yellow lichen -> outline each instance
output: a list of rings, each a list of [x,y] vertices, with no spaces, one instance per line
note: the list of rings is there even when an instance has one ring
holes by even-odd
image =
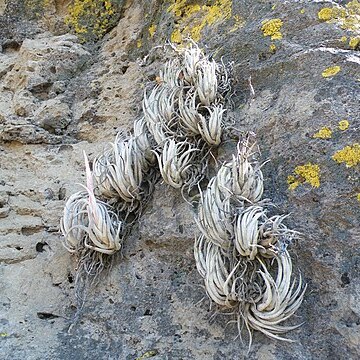
[[[176,43],[181,43],[182,39],[182,35],[180,29],[176,29],[172,32],[171,37],[171,42]]]
[[[347,130],[349,127],[349,121],[347,120],[341,120],[338,124],[338,128],[343,131]]]
[[[318,132],[313,135],[313,138],[328,139],[332,137],[332,133],[331,129],[327,127],[322,127]]]
[[[353,49],[354,49],[359,45],[360,41],[360,36],[356,36],[358,37],[351,37],[349,42],[349,46]]]
[[[346,43],[347,41],[347,37],[346,36],[342,36],[340,39],[341,42]]]
[[[342,149],[336,152],[332,157],[333,160],[339,163],[345,163],[347,167],[351,167],[357,165],[360,161],[360,144],[356,143],[355,144],[347,146],[346,146]]]
[[[243,19],[238,15],[235,15],[233,16],[234,24],[230,30],[230,34],[231,33],[235,31],[244,26],[245,23]]]
[[[262,31],[264,36],[270,36],[272,41],[273,40],[277,40],[282,39],[282,34],[280,30],[283,24],[282,20],[280,19],[271,19],[269,20],[264,20],[262,23],[261,31]]]
[[[327,21],[331,20],[333,16],[333,12],[331,8],[322,8],[318,13],[318,17],[320,20]]]
[[[45,11],[50,8],[51,2],[50,0],[24,0],[25,10],[28,11],[30,16],[38,19],[39,18],[44,15]]]
[[[349,2],[344,6],[340,5],[334,5],[332,8],[326,7],[320,10],[317,17],[321,20],[336,24],[345,30],[357,32],[360,30],[360,4],[358,0],[354,0]]]
[[[177,17],[175,27],[171,35],[171,41],[178,43],[181,43],[184,38],[189,37],[198,42],[201,38],[202,32],[204,28],[231,18],[232,14],[232,0],[215,0],[212,5],[204,5],[194,4],[189,0],[172,0],[172,3],[167,10]],[[239,16],[235,21],[237,22],[237,26],[240,26]]]
[[[65,18],[65,22],[79,37],[81,41],[92,40],[98,40],[115,25],[118,18],[117,5],[118,7],[116,0],[94,1],[96,0],[74,0],[68,7],[68,14]]]
[[[269,48],[270,52],[275,53],[277,48],[275,44],[271,43],[273,44],[270,44]]]
[[[142,41],[143,40],[139,39],[137,41],[137,48],[140,48],[142,45]]]
[[[151,38],[153,37],[156,31],[157,27],[158,26],[154,24],[150,26],[148,30],[149,34]]]
[[[341,67],[336,65],[336,66],[329,67],[325,69],[322,73],[322,76],[325,78],[331,77],[336,75],[341,69]]]
[[[319,165],[313,164],[309,162],[308,164],[302,165],[297,166],[294,170],[295,175],[297,176],[291,175],[288,176],[287,181],[290,190],[293,190],[302,183],[307,183],[316,188],[320,186],[320,170]]]
[[[357,197],[357,199],[360,203],[360,193],[358,193],[356,199]]]
[[[300,185],[300,181],[295,178],[295,176],[291,175],[289,175],[287,179],[287,182],[289,186],[288,185],[289,190],[294,190]]]
[[[300,14],[304,14],[305,13],[305,9],[304,8],[300,10]]]

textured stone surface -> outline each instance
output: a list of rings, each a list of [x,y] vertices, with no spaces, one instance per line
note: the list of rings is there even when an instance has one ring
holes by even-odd
[[[67,331],[75,311],[74,276],[75,262],[62,246],[58,225],[66,197],[80,188],[78,183],[84,183],[83,149],[92,158],[107,146],[119,130],[130,130],[134,119],[140,114],[143,88],[148,81],[154,81],[164,60],[164,53],[160,48],[185,17],[176,19],[167,11],[168,3],[133,1],[125,2],[118,25],[97,44],[82,44],[62,26],[67,1],[54,1],[42,19],[27,17],[23,2],[0,1],[0,229],[0,349],[4,359],[135,359],[152,350],[154,359],[359,359],[360,329],[360,238],[359,165],[349,168],[334,161],[332,155],[345,146],[359,141],[359,52],[339,39],[356,35],[317,18],[318,11],[325,6],[333,6],[328,2],[234,1],[231,18],[202,28],[200,45],[217,58],[234,62],[234,106],[230,113],[238,130],[256,132],[264,160],[271,159],[264,167],[266,196],[272,199],[282,213],[291,213],[288,225],[304,233],[303,239],[293,246],[292,254],[310,286],[296,320],[304,326],[288,335],[298,343],[291,344],[276,342],[256,332],[252,349],[247,357],[247,345],[236,339],[237,331],[230,316],[218,315],[214,317],[193,260],[192,245],[196,228],[192,220],[192,211],[177,192],[158,182],[152,198],[108,275],[89,296],[81,321],[70,336]],[[304,182],[294,190],[288,190],[287,179],[296,167],[311,162],[320,167],[320,187],[314,188]],[[282,18],[282,40],[272,40],[261,32],[262,20]],[[330,127],[333,131],[331,139],[316,139],[311,136],[324,126]],[[323,78],[322,71],[335,64],[342,68],[335,77]],[[346,118],[351,126],[345,131],[338,130],[338,122]],[[235,148],[228,142],[220,152],[224,157]],[[152,37],[148,29],[154,25],[158,25]],[[250,95],[249,76],[255,93]]]

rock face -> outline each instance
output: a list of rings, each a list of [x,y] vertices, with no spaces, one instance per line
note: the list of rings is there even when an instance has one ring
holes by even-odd
[[[358,359],[360,355],[360,236],[359,137],[359,84],[360,79],[359,26],[360,6],[356,0],[336,6],[329,2],[311,2],[215,1],[212,5],[189,1],[186,7],[181,1],[123,1],[119,23],[101,41],[82,44],[63,24],[68,1],[51,1],[42,18],[33,18],[25,8],[29,2],[0,1],[0,210],[0,346],[3,359],[133,359],[151,357],[158,359]],[[143,88],[150,81],[155,81],[165,55],[161,48],[167,39],[179,42],[189,34],[214,58],[234,62],[234,86],[233,107],[229,113],[236,131],[255,131],[264,161],[271,159],[264,167],[266,194],[283,213],[292,213],[286,223],[304,234],[302,240],[291,246],[292,253],[308,284],[308,290],[296,320],[305,324],[288,335],[297,343],[276,342],[256,332],[251,352],[236,338],[237,330],[228,315],[213,316],[215,309],[210,309],[192,254],[193,239],[197,231],[190,208],[176,191],[158,182],[151,200],[109,273],[89,295],[80,323],[69,335],[67,331],[75,312],[74,275],[75,262],[61,245],[59,222],[66,198],[84,183],[83,149],[92,158],[101,152],[120,130],[128,131],[140,113]],[[226,142],[218,153],[230,153],[235,150]]]

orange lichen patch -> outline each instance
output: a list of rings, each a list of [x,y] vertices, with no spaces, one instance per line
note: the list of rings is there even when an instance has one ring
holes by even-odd
[[[338,128],[342,131],[344,131],[348,129],[349,127],[349,121],[347,120],[341,120],[338,124]]]
[[[345,163],[347,167],[351,167],[357,165],[360,161],[360,144],[356,143],[355,144],[346,146],[342,149],[336,152],[332,157],[333,160],[339,163]]]
[[[336,75],[341,69],[341,67],[337,65],[335,66],[329,67],[325,69],[322,73],[322,76],[325,78],[332,77]]]
[[[313,135],[313,138],[328,139],[332,137],[332,133],[331,129],[327,127],[322,127],[318,132]]]
[[[202,32],[205,27],[220,23],[231,18],[232,16],[232,0],[215,0],[212,5],[205,5],[193,4],[193,2],[189,0],[173,0],[167,10],[175,16],[177,21],[174,29],[171,35],[171,41],[178,43],[181,43],[184,38],[190,37],[197,42],[200,40]],[[240,18],[239,15],[235,21],[235,26],[240,26],[244,22],[240,22]]]
[[[297,166],[294,170],[295,175],[288,175],[287,181],[290,190],[293,190],[301,184],[303,183],[307,183],[316,188],[320,186],[320,167],[316,164],[309,163],[303,165]]]
[[[272,41],[273,40],[277,40],[282,39],[282,34],[280,30],[283,24],[282,20],[277,18],[278,19],[274,19],[266,20],[262,21],[262,25],[261,30],[262,31],[264,36],[270,36]]]

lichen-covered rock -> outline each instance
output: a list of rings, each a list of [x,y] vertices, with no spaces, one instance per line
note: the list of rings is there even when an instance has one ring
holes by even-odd
[[[354,40],[358,37],[358,1],[347,1],[335,6],[331,2],[235,1],[151,1],[128,1],[123,4],[118,25],[95,45],[80,44],[74,35],[60,34],[67,28],[46,27],[44,19],[31,18],[21,2],[8,0],[0,3],[0,232],[0,335],[0,345],[4,359],[90,359],[136,359],[147,356],[156,359],[344,359],[360,358],[360,231],[360,202],[358,149],[359,139],[359,49]],[[191,208],[177,192],[159,183],[143,214],[109,273],[89,295],[80,321],[71,334],[67,333],[76,305],[74,290],[74,263],[63,248],[58,231],[58,223],[66,197],[81,188],[76,184],[84,182],[82,150],[92,159],[107,147],[119,130],[130,130],[135,117],[140,115],[142,94],[146,83],[159,81],[159,69],[165,58],[164,43],[171,38],[179,44],[189,35],[196,36],[201,48],[219,60],[234,61],[234,87],[233,106],[229,113],[234,122],[228,135],[250,130],[256,133],[264,161],[270,159],[263,167],[266,196],[272,199],[280,212],[291,213],[286,223],[304,234],[302,239],[292,246],[292,254],[308,285],[304,302],[297,315],[304,325],[288,335],[298,342],[290,344],[274,341],[256,333],[251,351],[236,338],[237,330],[230,316],[218,315],[214,317],[195,266],[192,249],[196,228],[192,220]],[[67,16],[66,1],[55,1],[50,10],[59,22]],[[235,150],[229,140],[219,151],[221,161]]]

